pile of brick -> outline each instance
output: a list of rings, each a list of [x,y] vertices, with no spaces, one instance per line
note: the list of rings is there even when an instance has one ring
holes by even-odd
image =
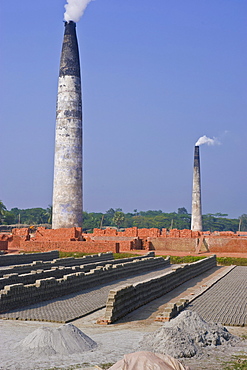
[[[79,241],[83,240],[82,233],[82,228],[76,227],[69,228],[51,229],[47,229],[44,227],[38,227],[34,237],[33,236],[32,241]]]

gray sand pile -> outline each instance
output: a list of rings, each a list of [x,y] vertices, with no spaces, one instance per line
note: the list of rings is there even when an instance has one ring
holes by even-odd
[[[64,355],[68,355],[76,353],[82,353],[87,351],[91,351],[98,346],[96,342],[95,342],[76,327],[71,324],[66,324],[57,328],[53,328],[43,327],[36,330],[30,334],[23,340],[19,343],[18,347],[23,351],[27,351],[36,355],[54,355],[59,354]]]
[[[165,323],[161,328],[154,332],[146,335],[140,343],[140,348],[142,349],[169,355],[175,358],[192,357],[200,353],[202,347],[213,347],[227,343],[232,344],[236,342],[236,338],[228,332],[226,328],[219,324],[205,322],[196,312],[187,310],[182,312],[175,318],[170,321]]]

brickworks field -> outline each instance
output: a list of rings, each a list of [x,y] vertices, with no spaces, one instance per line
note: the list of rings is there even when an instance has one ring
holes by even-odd
[[[222,267],[216,266],[215,256],[190,264],[170,265],[169,258],[155,257],[152,252],[147,255],[114,261],[111,253],[89,256],[79,259],[71,258],[59,259],[57,251],[44,254],[17,255],[14,259],[15,265],[6,266],[5,258],[13,259],[14,255],[3,256],[2,277],[0,281],[4,286],[1,292],[1,298],[9,296],[1,307],[0,329],[1,333],[1,362],[0,369],[49,369],[55,366],[59,368],[68,368],[74,364],[81,368],[108,363],[114,363],[122,358],[124,354],[139,350],[139,344],[147,333],[152,333],[163,325],[169,315],[176,310],[176,315],[184,308],[198,311],[203,318],[227,325],[246,325],[231,330],[240,334],[246,334],[247,313],[246,308],[247,267]],[[79,354],[75,354],[64,357],[60,354],[46,356],[21,353],[18,344],[36,329],[43,327],[58,328],[61,324],[53,322],[64,322],[73,320],[73,324],[99,344],[96,349]],[[222,368],[219,364],[233,355],[246,352],[246,341],[239,340],[232,346],[219,346],[205,350],[195,358],[181,360],[186,364],[190,364],[191,369],[213,369]],[[26,304],[30,290],[36,289],[36,303]],[[43,292],[50,288],[53,293],[57,290],[56,296],[50,300]],[[83,279],[87,279],[87,286],[81,290]],[[66,282],[70,285],[61,291],[61,286]],[[74,293],[66,294],[70,288],[74,289]],[[138,305],[133,299],[138,296]],[[11,285],[5,285],[9,278]],[[17,279],[17,284],[13,284],[13,279]],[[8,305],[17,307],[8,309]],[[19,294],[23,302],[17,298]],[[22,283],[18,279],[24,279]],[[52,271],[54,276],[50,277]]]

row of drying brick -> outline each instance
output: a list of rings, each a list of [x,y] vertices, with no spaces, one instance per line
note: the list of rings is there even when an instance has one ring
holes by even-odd
[[[204,320],[209,321],[219,322],[224,325],[243,326],[247,326],[247,266],[237,266],[224,277],[207,291],[190,303],[188,309],[198,312]]]
[[[59,258],[59,252],[55,250],[53,251],[45,252],[41,253],[21,254],[0,255],[0,266],[18,265],[31,263],[38,260],[43,261],[51,261],[51,260]]]
[[[173,303],[173,302],[167,304],[163,312],[157,316],[155,320],[157,321],[166,322],[164,321],[169,321],[173,318],[177,316],[189,303],[189,299],[185,298],[180,298],[177,302]]]
[[[75,292],[101,285],[108,282],[127,276],[135,275],[137,272],[140,273],[164,267],[170,263],[169,258],[165,259],[161,257],[149,257],[141,259],[114,265],[110,264],[103,266],[99,266],[87,273],[82,272],[78,272],[64,276],[63,278],[57,279],[53,277],[38,280],[33,284],[24,285],[23,283],[6,286],[1,292],[0,299],[0,312],[5,312],[12,309],[25,306],[33,303],[52,299]]]
[[[173,318],[193,301],[195,300],[203,294],[209,289],[217,283],[228,274],[236,267],[235,265],[231,265],[231,266],[226,267],[219,273],[215,276],[208,280],[207,283],[200,286],[196,288],[192,294],[185,295],[182,297],[176,302],[171,302],[167,303],[163,312],[161,313],[156,317],[156,321],[162,321],[162,322],[171,320]]]
[[[132,257],[127,259],[113,260],[113,256],[112,253],[108,253],[100,255],[96,259],[96,256],[84,256],[87,257],[93,257],[91,258],[80,258],[76,259],[72,258],[73,261],[66,259],[53,260],[50,264],[37,261],[32,264],[22,266],[22,271],[24,268],[26,273],[17,274],[19,273],[12,273],[4,274],[0,279],[0,290],[4,288],[6,285],[10,285],[17,284],[21,283],[25,285],[28,284],[33,284],[37,280],[53,277],[56,279],[58,279],[70,274],[81,272],[87,273],[91,270],[95,269],[99,266],[103,266],[110,263],[112,265],[139,260],[143,259],[147,257],[154,257],[154,253],[151,252],[145,256]],[[80,261],[85,263],[83,265],[79,265]],[[94,260],[99,262],[89,263]],[[74,266],[70,266],[71,262],[73,262]],[[68,267],[65,265],[68,263]]]
[[[39,269],[37,270],[33,270],[27,273],[23,274],[13,273],[4,275],[0,280],[0,290],[5,288],[5,286],[10,285],[22,283],[23,285],[32,284],[37,280],[53,277],[57,279],[72,273],[81,272],[87,272],[90,270],[89,265],[82,265],[80,266],[74,266],[70,267],[60,266],[56,266],[46,270]]]
[[[137,270],[136,274],[129,277],[125,277],[102,285],[77,292],[64,296],[60,299],[55,299],[34,304],[20,308],[19,308],[0,314],[0,318],[19,320],[53,321],[57,322],[66,323],[87,315],[100,309],[105,307],[109,291],[120,285],[122,282],[132,284],[139,281],[153,277],[155,277],[165,271],[170,271],[172,265],[168,265],[163,268],[145,272],[139,275]]]
[[[109,292],[109,294],[106,306],[106,310],[104,318],[100,320],[101,323],[106,324],[114,322],[125,315],[143,305],[161,296],[187,281],[188,280],[216,266],[216,255],[204,259],[190,264],[184,264],[173,269],[173,271],[166,273],[157,277],[130,285],[121,286]]]
[[[61,266],[69,267],[89,264],[93,264],[99,262],[105,262],[113,260],[113,252],[108,252],[106,253],[102,253],[91,255],[84,256],[80,258],[69,257],[65,258],[56,258],[52,260],[47,261],[39,260],[38,257],[42,257],[42,253],[36,253],[32,254],[33,258],[37,255],[37,259],[30,263],[19,265],[21,264],[17,264],[0,269],[0,275],[1,277],[7,274],[15,273],[20,274],[28,273],[32,271],[41,269],[45,270],[50,269],[54,267]]]

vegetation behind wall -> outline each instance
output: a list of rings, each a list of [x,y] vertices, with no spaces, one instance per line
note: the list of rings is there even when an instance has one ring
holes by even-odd
[[[135,210],[130,213],[124,213],[121,208],[115,209],[111,208],[104,213],[98,212],[83,212],[83,230],[89,232],[96,228],[114,227],[119,228],[127,228],[131,227],[146,228],[156,228],[160,229],[164,228],[171,229],[190,229],[191,220],[191,216],[183,206],[182,208],[178,208],[177,212],[166,213],[161,210],[157,210],[139,211]],[[0,202],[0,224],[8,225],[9,224],[25,224],[30,225],[47,224],[51,224],[52,208],[53,207],[49,206],[45,209],[39,208],[24,209],[14,208],[8,211],[1,200]],[[235,232],[239,230],[243,231],[247,231],[247,214],[243,214],[237,219],[228,218],[228,214],[216,213],[203,215],[203,231],[231,231]]]

